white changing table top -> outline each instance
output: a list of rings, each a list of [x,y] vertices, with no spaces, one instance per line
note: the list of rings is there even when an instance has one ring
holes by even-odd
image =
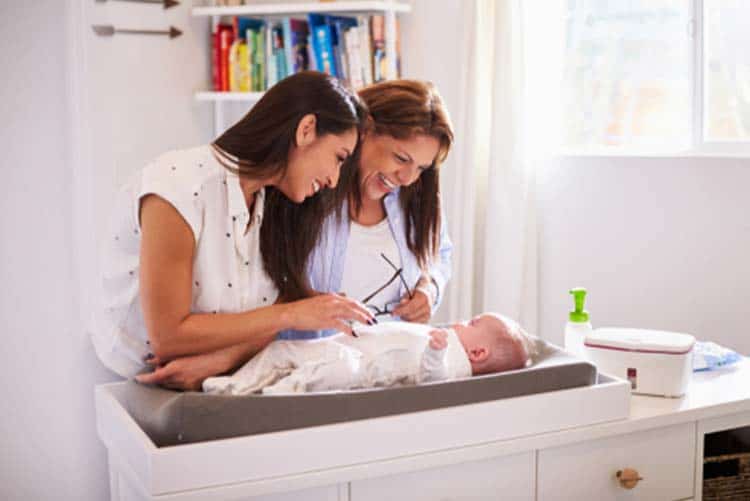
[[[582,398],[563,399],[560,391],[523,399],[513,405],[500,401],[465,407],[461,412],[477,412],[473,419],[482,420],[481,409],[495,409],[495,415],[508,416],[514,423],[523,422],[524,431],[513,438],[490,438],[486,441],[474,440],[463,446],[457,441],[448,447],[425,453],[399,454],[392,457],[363,462],[353,461],[335,467],[278,476],[263,475],[237,486],[225,485],[226,493],[250,489],[257,494],[300,489],[484,459],[533,450],[545,449],[602,438],[750,411],[750,359],[746,358],[734,365],[717,371],[694,373],[686,396],[677,399],[633,395],[630,400],[629,417],[584,425],[586,413],[613,412],[605,409],[617,407],[616,393],[608,392],[597,393],[601,398],[587,398],[588,393],[603,390],[596,387],[566,390]],[[281,441],[271,435],[218,441],[213,443],[188,445],[155,449],[133,422],[123,426],[122,413],[113,405],[101,405],[99,431],[118,447],[109,450],[119,459],[130,458],[129,464],[143,467],[144,471],[127,473],[136,478],[147,479],[153,492],[169,492],[185,477],[183,469],[176,469],[175,464],[211,464],[212,459],[230,454],[249,454],[249,460],[260,451],[264,453],[278,449],[285,458],[292,457],[281,450],[295,446],[294,440]],[[372,427],[372,449],[383,440],[377,439],[392,426],[407,424],[424,414],[418,413],[410,416],[381,418],[365,425]],[[580,420],[571,420],[552,431],[538,433],[554,409],[577,409]],[[456,421],[455,408],[431,411],[429,424],[437,429],[449,430]],[[356,423],[334,425],[338,435],[344,443],[339,453],[345,453],[347,438],[361,436],[352,433],[364,425]],[[326,432],[326,427],[319,427],[303,433],[309,440]],[[282,432],[290,438],[301,436],[299,431]],[[585,405],[599,405],[598,409],[587,409]],[[102,403],[114,402],[112,398],[103,398]],[[618,416],[627,414],[626,406]],[[106,397],[106,388],[102,388],[102,397]]]
[[[531,436],[497,444],[511,451],[553,447],[560,445],[666,426],[736,413],[750,411],[750,358],[745,357],[740,361],[730,366],[713,371],[693,372],[688,390],[684,396],[679,398],[669,398],[652,396],[632,395],[630,403],[630,414],[627,419]]]

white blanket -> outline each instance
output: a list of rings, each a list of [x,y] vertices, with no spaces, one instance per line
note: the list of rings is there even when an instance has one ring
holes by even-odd
[[[471,365],[454,330],[448,329],[447,348],[438,351],[429,346],[431,326],[404,322],[384,322],[374,326],[357,326],[355,329],[359,337],[355,338],[342,333],[316,340],[278,340],[271,343],[231,376],[207,378],[203,384],[204,391],[212,394],[242,395],[261,391],[265,394],[284,394],[394,386],[467,377],[471,375]]]

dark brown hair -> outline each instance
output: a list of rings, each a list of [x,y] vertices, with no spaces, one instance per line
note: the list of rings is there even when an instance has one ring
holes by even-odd
[[[366,111],[359,98],[336,79],[324,73],[305,71],[290,76],[270,88],[245,116],[217,139],[214,144],[227,153],[237,158],[236,164],[226,167],[241,176],[251,179],[270,179],[286,172],[289,153],[296,144],[296,130],[301,119],[308,114],[316,115],[316,137],[332,134],[338,135],[353,129],[361,132]],[[312,294],[306,274],[307,259],[317,241],[324,220],[331,208],[330,202],[319,196],[310,197],[300,204],[295,204],[276,188],[266,187],[260,246],[265,269],[279,290],[279,297],[284,301],[296,300]]]
[[[432,83],[415,80],[393,80],[371,85],[359,91],[359,95],[369,110],[368,133],[379,135],[385,134],[400,140],[408,139],[421,134],[436,138],[439,142],[439,150],[430,168],[424,171],[412,185],[402,187],[399,192],[399,201],[406,215],[406,238],[409,249],[417,258],[420,265],[425,268],[439,249],[441,217],[441,204],[439,180],[439,165],[445,160],[454,139],[450,117],[436,88]],[[336,193],[339,201],[348,200],[356,214],[362,209],[359,169],[348,169],[342,173]]]

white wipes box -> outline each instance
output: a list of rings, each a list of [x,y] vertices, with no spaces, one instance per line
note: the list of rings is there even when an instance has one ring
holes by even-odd
[[[628,328],[600,328],[587,335],[584,345],[584,357],[596,365],[598,370],[631,381],[632,393],[672,397],[680,397],[686,392],[692,371],[692,354],[695,338],[691,335],[671,332]]]

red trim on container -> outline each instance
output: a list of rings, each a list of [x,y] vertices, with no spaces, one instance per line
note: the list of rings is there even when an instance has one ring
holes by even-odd
[[[678,352],[674,352],[654,350],[634,349],[615,347],[602,345],[592,344],[585,342],[584,344],[586,347],[628,352],[643,353],[657,354],[674,355],[683,355],[689,353],[693,348],[693,343],[686,351]]]

